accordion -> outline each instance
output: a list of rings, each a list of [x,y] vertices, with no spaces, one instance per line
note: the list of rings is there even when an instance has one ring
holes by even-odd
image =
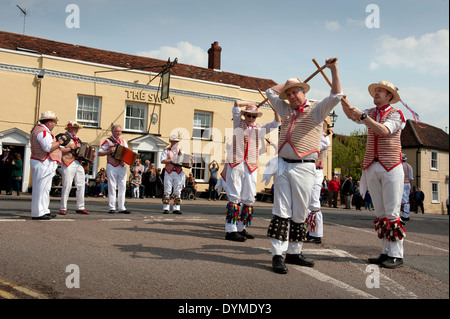
[[[114,159],[120,160],[131,166],[134,166],[136,159],[140,156],[136,153],[135,153],[130,149],[121,145],[118,144],[114,147],[116,147],[115,151],[111,154]]]
[[[95,153],[95,148],[91,146],[87,143],[83,142],[82,144],[81,142],[81,147],[77,149],[77,153],[76,155],[77,157],[87,161],[92,162],[94,161]]]
[[[191,168],[193,165],[194,159],[192,155],[185,153],[184,153],[180,151],[178,155],[174,158],[172,160],[173,165],[182,166],[186,168]]]

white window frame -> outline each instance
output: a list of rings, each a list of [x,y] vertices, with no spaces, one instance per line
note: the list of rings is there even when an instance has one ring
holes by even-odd
[[[197,182],[208,182],[209,178],[209,176],[208,167],[209,163],[203,154],[193,154],[194,158],[194,166],[192,166],[191,171],[196,181]],[[200,176],[195,176],[197,175],[196,171],[200,171]],[[196,166],[199,165],[200,163],[200,166]]]
[[[193,134],[192,132],[193,139],[206,140],[211,140],[212,132],[212,121],[213,113],[204,111],[194,110],[193,129]],[[198,119],[198,115],[206,116],[209,117],[209,123],[204,124]],[[201,136],[196,136],[195,132],[199,130],[201,132]]]
[[[433,170],[438,170],[439,168],[439,152],[434,150],[431,150],[430,159],[430,169]],[[433,158],[434,156],[435,154],[435,158]]]
[[[102,99],[101,97],[93,96],[78,94],[77,97],[77,101],[76,120],[85,127],[99,128],[100,126],[100,117],[101,113]],[[94,115],[96,112],[97,121],[79,117],[79,112],[91,113]],[[92,101],[98,101],[98,106],[96,106],[94,102],[93,105],[87,105],[84,103],[86,98],[87,99],[92,99]],[[80,111],[80,99],[83,99],[82,105],[82,109]],[[97,111],[93,108],[98,107]],[[91,116],[87,115],[89,116],[87,117],[93,117]]]
[[[434,203],[440,203],[439,185],[439,182],[431,182],[431,202]]]
[[[143,133],[147,131],[148,117],[148,104],[142,103],[131,102],[127,101],[125,106],[124,127],[125,130],[131,132],[136,132]],[[141,114],[141,117],[137,117],[129,116],[127,114],[128,107],[135,107],[143,111],[143,114]],[[128,124],[128,120],[134,120],[143,121],[142,126],[141,128],[137,128],[129,127]]]

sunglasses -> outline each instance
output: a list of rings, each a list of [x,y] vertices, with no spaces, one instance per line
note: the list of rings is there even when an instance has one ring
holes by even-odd
[[[255,115],[247,114],[246,117],[251,118],[257,118],[257,116]]]

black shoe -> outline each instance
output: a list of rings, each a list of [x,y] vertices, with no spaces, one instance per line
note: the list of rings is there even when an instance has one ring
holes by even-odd
[[[225,238],[226,240],[242,242],[245,242],[247,238],[241,234],[237,232],[227,232]]]
[[[388,255],[386,254],[381,254],[379,257],[375,258],[369,258],[368,261],[370,264],[375,264],[380,265],[385,261],[388,259]]]
[[[299,265],[301,266],[312,267],[314,266],[314,261],[310,260],[305,257],[300,253],[301,254],[286,254],[286,258],[285,262],[287,263]]]
[[[254,239],[255,237],[247,232],[245,228],[243,231],[239,232],[239,234],[240,234],[248,239]]]
[[[37,217],[32,217],[32,220],[50,220],[53,218],[48,214],[45,215]]]
[[[117,213],[126,214],[130,214],[131,212],[127,210],[122,210],[124,211],[120,211]]]
[[[114,214],[117,212],[114,210],[109,210],[108,214],[109,213],[110,214]]]
[[[169,210],[165,210],[164,209],[163,214],[169,214]]]
[[[274,255],[272,261],[272,267],[275,273],[284,274],[288,273],[288,269],[285,264],[283,257],[280,255]]]
[[[179,210],[175,210],[174,209],[173,214],[177,214],[181,215],[183,213]]]
[[[52,218],[54,218],[58,215],[55,213],[47,213],[49,214],[45,214],[51,217]]]
[[[408,217],[402,217],[401,215],[400,219],[401,217],[401,221],[406,222],[404,221],[408,221],[411,219]]]
[[[308,236],[307,241],[306,239],[306,243],[311,243],[320,244],[322,243],[321,238],[321,237]]]
[[[403,264],[403,258],[389,257],[385,261],[381,263],[381,266],[385,268],[394,269],[402,266]]]

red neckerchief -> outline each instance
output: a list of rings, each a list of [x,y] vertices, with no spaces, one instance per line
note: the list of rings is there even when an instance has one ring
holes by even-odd
[[[298,109],[300,113],[303,113],[304,112],[304,108],[308,107],[309,106],[305,106],[308,100],[306,98],[304,102]]]
[[[380,108],[376,107],[375,115],[375,119],[377,119],[377,115],[380,114],[380,120],[390,109],[390,104],[386,104],[388,105],[385,105],[381,107]]]

